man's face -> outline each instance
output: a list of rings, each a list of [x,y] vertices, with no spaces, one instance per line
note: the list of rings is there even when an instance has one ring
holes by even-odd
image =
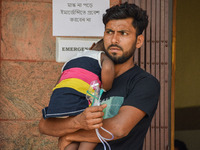
[[[104,41],[105,51],[108,56],[113,60],[115,64],[121,64],[128,60],[128,59],[133,58],[133,55],[136,48],[136,30],[132,25],[133,19],[131,18],[126,18],[128,19],[113,20],[109,21],[106,25],[104,35]]]

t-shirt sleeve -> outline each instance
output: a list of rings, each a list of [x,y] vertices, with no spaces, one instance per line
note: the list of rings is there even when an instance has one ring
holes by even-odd
[[[160,93],[160,85],[158,81],[155,77],[151,76],[147,76],[147,77],[141,79],[134,85],[130,85],[132,86],[129,90],[129,92],[125,98],[123,105],[129,105],[137,108],[145,112],[149,116],[153,113],[154,113],[157,107],[159,97]]]

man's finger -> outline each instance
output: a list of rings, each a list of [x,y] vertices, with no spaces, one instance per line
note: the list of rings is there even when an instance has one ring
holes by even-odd
[[[107,104],[103,104],[102,106],[101,104],[102,109],[103,109],[107,107]]]
[[[97,112],[102,112],[103,110],[107,105],[105,103],[104,105],[98,106],[94,106],[86,108],[84,112],[87,113],[92,112],[90,113]]]
[[[88,120],[87,122],[89,125],[93,125],[97,124],[102,123],[103,119],[102,117],[100,118],[96,118]]]

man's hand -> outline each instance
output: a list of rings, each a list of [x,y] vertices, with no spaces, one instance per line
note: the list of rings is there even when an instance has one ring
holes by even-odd
[[[114,135],[114,139],[112,140],[120,139],[128,135],[130,132],[137,124],[146,114],[145,112],[135,107],[131,106],[122,106],[119,111],[117,115],[111,118],[103,120],[103,127]],[[65,136],[65,140],[69,141],[78,142],[89,142],[98,143],[100,142],[98,138],[94,129],[92,130],[86,130],[82,129],[84,130],[78,130],[72,133],[66,134]],[[102,136],[106,138],[110,138],[110,135],[107,133],[101,130],[99,130],[99,131],[101,135]],[[95,126],[94,124],[90,125],[87,125],[91,123],[84,123],[86,124],[85,127],[87,129],[91,128],[95,128]],[[102,123],[97,124],[99,125],[98,127],[102,125]],[[91,113],[89,110],[88,115]],[[105,107],[103,104],[102,107]],[[85,113],[84,111],[83,115]],[[86,112],[88,111],[87,109]]]
[[[65,136],[61,137],[58,139],[58,146],[60,150],[65,150],[65,146],[66,148],[70,143],[71,145],[71,141],[67,141],[65,138]]]
[[[88,130],[99,128],[103,126],[103,122],[102,124],[103,118],[103,114],[104,116],[103,109],[107,106],[105,103],[104,105],[98,106],[89,107],[85,109],[83,113],[79,114],[76,118],[76,119],[79,124],[81,129]]]
[[[49,118],[44,120],[43,117],[40,121],[39,126],[39,131],[43,134],[59,137],[63,136],[67,134],[76,132],[78,130],[83,129],[88,130],[92,129],[99,128],[104,124],[102,124],[103,118],[103,114],[104,116],[103,110],[106,106],[105,104],[101,106],[97,106],[86,108],[85,111],[80,114],[76,116],[65,118]]]

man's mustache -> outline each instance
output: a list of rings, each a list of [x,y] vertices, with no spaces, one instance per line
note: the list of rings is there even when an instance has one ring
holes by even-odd
[[[123,51],[122,47],[118,46],[120,45],[111,44],[108,48],[109,49],[112,47],[116,47]]]

